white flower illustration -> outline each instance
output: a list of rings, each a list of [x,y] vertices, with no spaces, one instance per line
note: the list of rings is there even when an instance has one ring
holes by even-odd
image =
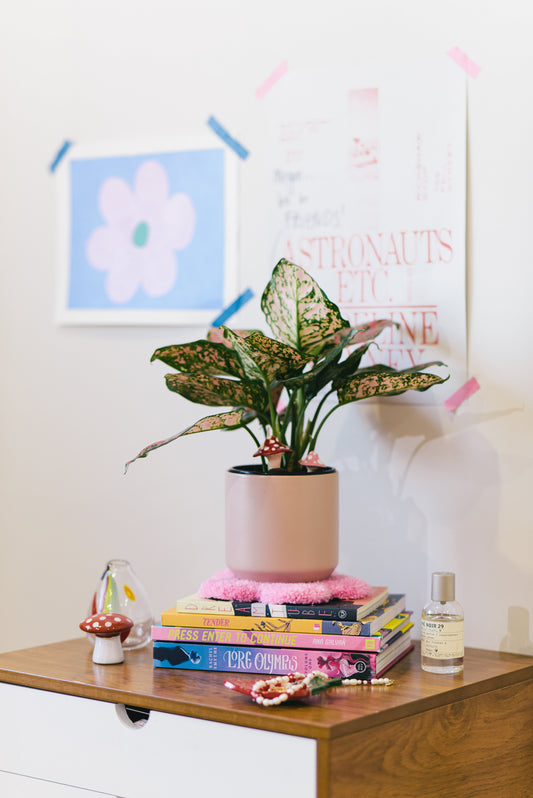
[[[196,216],[192,199],[185,193],[175,193],[169,197],[169,179],[166,171],[160,163],[154,160],[147,160],[140,165],[135,173],[133,189],[122,178],[110,177],[101,182],[98,199],[99,210],[106,224],[93,230],[86,242],[86,257],[92,268],[107,272],[104,290],[113,303],[128,303],[140,286],[149,297],[162,297],[172,289],[177,275],[177,250],[187,247],[194,236]]]

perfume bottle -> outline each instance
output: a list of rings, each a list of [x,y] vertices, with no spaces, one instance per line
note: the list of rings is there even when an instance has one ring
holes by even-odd
[[[433,673],[450,674],[462,672],[464,662],[464,615],[462,607],[455,599],[455,574],[450,572],[436,572],[432,574],[431,591],[431,601],[423,608],[421,620],[421,659],[422,670]]]

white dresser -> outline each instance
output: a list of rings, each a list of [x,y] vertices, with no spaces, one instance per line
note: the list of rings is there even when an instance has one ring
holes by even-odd
[[[0,728],[0,797],[14,798],[58,798],[109,795],[125,798],[162,798],[188,795],[221,798],[352,798],[357,794],[387,798],[493,796],[528,796],[533,780],[533,658],[468,649],[464,674],[452,677],[422,673],[417,649],[389,672],[396,681],[391,688],[337,688],[307,702],[265,709],[223,687],[226,674],[153,669],[150,647],[127,653],[123,665],[95,666],[85,638],[0,655],[0,696],[3,713]]]

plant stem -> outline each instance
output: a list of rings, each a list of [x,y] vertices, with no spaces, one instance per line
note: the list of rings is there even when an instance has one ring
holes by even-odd
[[[311,449],[315,449],[317,439],[323,426],[325,422],[333,412],[344,405],[335,405],[323,418],[320,423],[316,432],[311,442]]]
[[[302,442],[302,447],[300,456],[303,456],[311,439],[313,430],[313,423],[309,420],[306,427]],[[312,447],[311,447],[309,451],[312,451]]]
[[[331,390],[327,391],[320,401],[315,412],[313,419],[313,426],[314,426],[318,418],[320,412],[323,406],[327,399],[331,394],[335,392],[335,390],[333,389],[329,389]]]
[[[316,434],[313,437],[313,431],[318,420],[321,411],[323,406],[327,399],[335,390],[331,389],[323,396],[318,405],[310,425],[307,430],[308,438],[312,438],[311,442],[310,451],[314,450],[316,446],[316,443],[323,421],[320,425]]]
[[[293,406],[293,391],[287,389],[288,396],[288,400],[287,405],[285,409],[284,417],[282,422],[281,431],[283,438],[285,438],[286,433],[288,426],[291,421],[292,410]]]
[[[270,425],[272,429],[272,434],[278,437],[280,436],[279,417],[273,402],[271,391],[267,389],[269,403],[270,421]]]
[[[250,429],[247,425],[243,425],[243,427],[249,434],[252,438],[259,449],[261,445],[258,439]],[[268,464],[265,457],[261,456],[262,469],[265,474],[268,469]],[[264,425],[262,425],[263,429],[264,431]],[[266,431],[265,434],[266,436]]]
[[[256,444],[258,449],[261,445],[258,439],[254,434],[249,428],[247,424],[244,424],[242,428],[246,430],[252,438]]]
[[[303,431],[303,426],[305,421],[306,403],[303,389],[299,389],[301,404],[299,407],[299,412],[296,426],[295,449],[298,459],[303,455],[305,447],[304,442],[306,435]]]

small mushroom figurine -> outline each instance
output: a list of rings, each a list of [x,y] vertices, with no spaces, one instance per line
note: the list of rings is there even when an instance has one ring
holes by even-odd
[[[299,461],[300,465],[307,467],[311,471],[320,468],[326,468],[325,464],[321,461],[317,453],[313,451],[310,451],[305,458]]]
[[[125,615],[114,613],[96,613],[84,619],[79,625],[80,629],[87,633],[95,635],[95,643],[92,660],[97,664],[114,664],[123,662],[124,658],[121,641],[126,638],[133,625],[133,621]]]
[[[282,456],[284,453],[292,451],[292,449],[281,442],[274,435],[270,435],[265,441],[263,445],[254,453],[253,457],[262,456],[268,460],[268,469],[280,468]]]

